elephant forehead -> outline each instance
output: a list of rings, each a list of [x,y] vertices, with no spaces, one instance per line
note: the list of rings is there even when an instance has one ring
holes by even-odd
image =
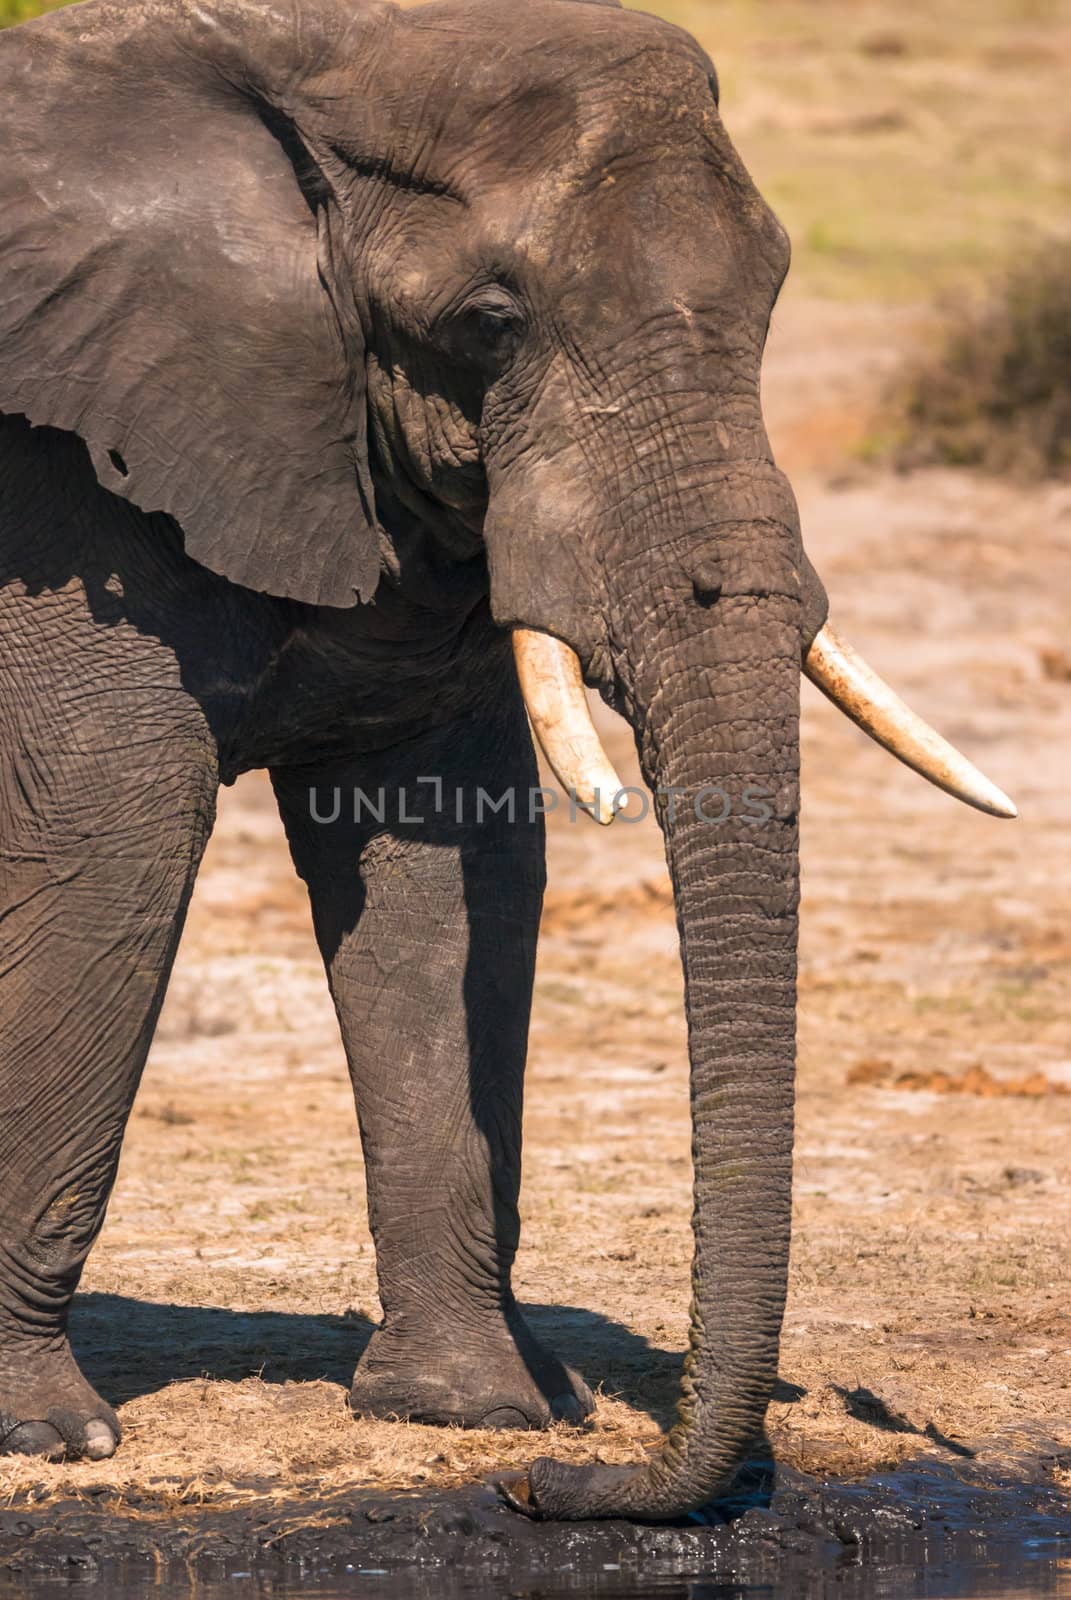
[[[393,62],[421,103],[411,131],[426,153],[429,120],[443,154],[458,175],[472,172],[477,183],[497,171],[515,177],[556,159],[560,176],[575,181],[602,170],[641,146],[680,147],[718,137],[711,64],[691,36],[658,18],[609,6],[584,5],[568,0],[444,0],[404,13],[405,47],[393,53]]]

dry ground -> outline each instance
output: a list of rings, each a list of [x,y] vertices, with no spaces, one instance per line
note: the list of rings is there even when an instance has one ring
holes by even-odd
[[[1071,1449],[1071,934],[1066,915],[1071,869],[1071,488],[1026,488],[939,471],[902,478],[854,464],[850,449],[882,375],[919,322],[916,310],[814,300],[807,274],[775,319],[765,386],[772,433],[800,493],[810,553],[827,580],[839,623],[880,669],[1019,800],[1023,818],[1011,825],[970,814],[895,765],[808,689],[804,693],[804,886],[795,1243],[780,1389],[769,1420],[778,1454],[803,1468],[854,1474],[923,1450],[999,1457],[1048,1437]],[[355,1119],[333,1013],[265,779],[252,774],[226,794],[131,1129],[109,1218],[85,1279],[75,1330],[88,1372],[120,1408],[126,1439],[113,1463],[53,1468],[18,1461],[0,1466],[0,1490],[155,1484],[162,1496],[228,1497],[265,1483],[281,1495],[347,1482],[454,1483],[545,1449],[540,1438],[362,1423],[347,1418],[344,1387],[378,1310]],[[632,1457],[671,1416],[685,1334],[690,1254],[686,1062],[675,933],[658,837],[649,825],[597,830],[556,819],[533,1030],[526,1127],[524,1237],[516,1281],[539,1330],[602,1389],[590,1428],[558,1431],[551,1448],[573,1459]],[[1021,34],[1039,72],[1066,40],[1067,7],[976,7],[988,24],[1016,9],[1036,19]],[[998,73],[991,32],[944,40],[943,71]],[[892,15],[929,33],[932,8],[851,7],[876,34]],[[802,114],[773,55],[782,88],[769,99],[774,130]],[[609,747],[631,772],[628,731],[607,722]],[[727,5],[734,28],[779,9]],[[863,63],[912,61],[895,47],[857,55]],[[1048,183],[1047,145],[1031,182]]]

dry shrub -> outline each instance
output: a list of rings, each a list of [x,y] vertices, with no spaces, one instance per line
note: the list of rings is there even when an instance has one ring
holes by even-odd
[[[953,309],[941,345],[911,366],[896,387],[892,455],[897,465],[907,468],[931,464],[961,465],[1036,476],[1071,474],[1071,239],[1051,243],[1010,272],[987,299]]]

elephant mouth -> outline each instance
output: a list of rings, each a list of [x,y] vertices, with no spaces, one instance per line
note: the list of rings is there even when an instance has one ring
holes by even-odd
[[[825,623],[801,657],[801,670],[846,716],[897,759],[952,796],[985,813],[1002,818],[1016,818],[1017,806],[980,770],[909,707],[863,658]],[[570,647],[547,633],[518,627],[512,633],[519,679],[530,723],[540,746],[557,779],[583,809],[599,823],[608,826],[617,816],[621,783],[595,729],[585,698],[580,660]]]

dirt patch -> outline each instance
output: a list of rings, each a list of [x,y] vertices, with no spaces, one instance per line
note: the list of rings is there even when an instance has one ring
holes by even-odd
[[[975,1064],[956,1075],[939,1070],[927,1073],[909,1072],[896,1073],[892,1061],[870,1059],[858,1063],[847,1072],[845,1081],[848,1086],[874,1085],[941,1094],[971,1094],[986,1098],[1032,1098],[1071,1094],[1071,1085],[1051,1080],[1043,1073],[1037,1072],[1024,1077],[1005,1079],[997,1078],[982,1065]]]
[[[623,886],[613,893],[601,893],[589,888],[573,891],[548,889],[545,899],[541,933],[547,935],[554,933],[577,933],[607,917],[624,913],[641,918],[648,914],[662,918],[673,905],[672,887],[667,873],[658,878],[646,879],[635,885]]]
[[[1047,648],[1039,652],[1039,660],[1043,674],[1047,679],[1060,683],[1071,683],[1071,659],[1065,651],[1057,648]]]

